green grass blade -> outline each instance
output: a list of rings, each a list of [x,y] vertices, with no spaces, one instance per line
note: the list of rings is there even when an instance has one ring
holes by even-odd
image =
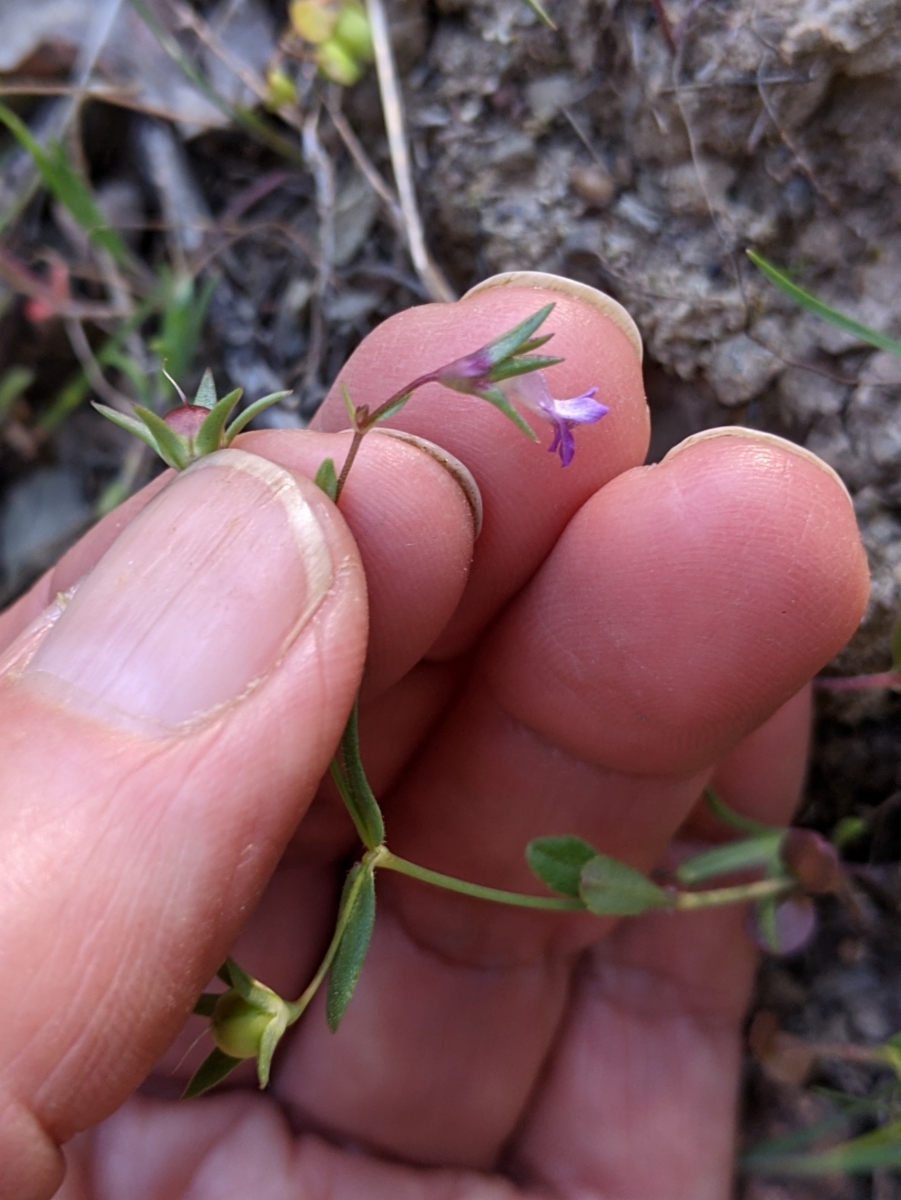
[[[548,27],[555,30],[558,28],[542,5],[539,0],[525,0],[528,5]]]
[[[852,1139],[821,1153],[774,1156],[750,1164],[755,1171],[784,1175],[803,1176],[866,1173],[880,1168],[901,1166],[901,1120],[897,1120],[885,1126]]]
[[[901,356],[901,341],[872,329],[848,317],[820,301],[793,282],[789,276],[777,268],[755,251],[749,249],[745,253],[766,278],[806,310],[876,348]]]
[[[93,243],[107,251],[121,267],[128,268],[132,263],[130,252],[117,231],[110,227],[109,220],[98,205],[89,187],[72,165],[63,147],[57,144],[44,147],[35,139],[27,125],[6,105],[0,101],[0,121],[32,157],[44,184],[57,200],[66,207]]]
[[[175,38],[169,34],[157,20],[143,0],[131,0],[132,5],[156,38],[161,47],[195,88],[234,123],[242,126],[255,138],[295,165],[306,166],[304,156],[295,144],[281,135],[274,126],[251,111],[233,106],[218,93],[196,67]]]

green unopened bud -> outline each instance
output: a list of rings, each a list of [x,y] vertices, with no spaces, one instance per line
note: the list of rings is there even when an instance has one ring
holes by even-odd
[[[366,11],[362,5],[352,0],[341,9],[334,34],[335,38],[352,58],[360,62],[370,62],[373,58],[373,44],[370,25]]]
[[[263,1037],[267,1029],[276,1018],[275,1013],[265,1011],[242,997],[235,990],[229,990],[220,997],[214,1009],[211,1022],[211,1034],[218,1048],[231,1057],[238,1059],[254,1058],[260,1053]]]
[[[325,0],[293,0],[289,7],[289,19],[294,30],[306,41],[314,45],[320,45],[333,37],[339,18],[337,8]]]
[[[320,72],[331,81],[346,87],[350,87],[356,84],[362,76],[364,70],[357,61],[350,55],[340,42],[333,39],[325,43],[319,47],[316,57]]]
[[[288,105],[296,104],[298,97],[298,91],[292,79],[282,69],[274,68],[267,73],[267,107],[274,111]]]

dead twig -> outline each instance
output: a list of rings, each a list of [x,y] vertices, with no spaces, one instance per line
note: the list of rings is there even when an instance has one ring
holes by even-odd
[[[319,111],[318,106],[303,123],[303,147],[304,155],[314,179],[319,223],[319,258],[317,275],[311,300],[310,343],[305,366],[303,384],[305,392],[318,385],[323,345],[323,305],[332,281],[335,244],[335,218],[336,198],[335,175],[333,164],[322,146],[318,133]]]
[[[396,195],[367,155],[365,150],[334,98],[331,87],[325,101],[326,109],[335,128],[345,147],[363,176],[383,202],[394,225],[401,234],[405,232],[403,215]]]
[[[106,403],[119,411],[129,413],[132,408],[132,401],[107,381],[90,345],[80,320],[73,318],[64,318],[64,327],[71,347],[91,386]]]
[[[390,39],[388,24],[382,0],[366,0],[373,41],[376,68],[393,171],[403,219],[406,239],[414,267],[433,300],[448,302],[456,298],[454,291],[430,256],[426,245],[423,228],[417,204],[407,143],[402,100]]]

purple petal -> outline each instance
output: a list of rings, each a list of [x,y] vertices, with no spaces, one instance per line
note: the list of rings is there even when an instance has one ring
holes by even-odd
[[[498,385],[509,399],[534,412],[550,423],[554,431],[550,451],[558,453],[563,467],[571,465],[575,452],[574,426],[595,423],[608,413],[609,409],[595,399],[597,388],[593,387],[581,395],[570,399],[557,400],[552,397],[543,372],[535,371],[524,375],[512,378]]]
[[[575,453],[575,442],[570,423],[566,421],[557,419],[553,421],[554,436],[549,448],[549,452],[558,452],[563,467],[570,465]]]
[[[554,412],[560,417],[575,424],[591,424],[596,422],[609,412],[609,408],[595,400],[598,388],[594,387],[576,398],[553,401]]]

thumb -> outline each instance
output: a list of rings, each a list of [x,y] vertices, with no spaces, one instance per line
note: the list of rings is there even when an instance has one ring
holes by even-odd
[[[210,457],[175,479],[143,510],[76,588],[68,604],[57,603],[13,645],[0,666],[0,934],[0,1196],[25,1200],[52,1195],[63,1174],[57,1145],[112,1112],[141,1080],[184,1022],[199,991],[222,961],[327,768],[360,682],[366,639],[365,585],[357,552],[345,524],[315,485],[262,458],[232,449]]]

